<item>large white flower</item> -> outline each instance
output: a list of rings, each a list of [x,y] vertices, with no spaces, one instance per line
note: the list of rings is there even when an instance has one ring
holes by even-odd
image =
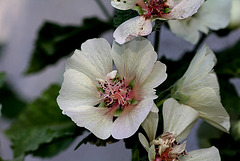
[[[232,0],[207,0],[207,1],[203,3],[203,4],[195,15],[186,19],[182,20],[172,20],[168,21],[168,23],[172,32],[178,36],[183,38],[187,41],[191,42],[192,44],[196,44],[200,38],[199,34],[200,35],[199,31],[205,34],[208,34],[209,30],[217,30],[225,28],[229,24],[230,20],[230,18],[231,4]]]
[[[150,113],[147,117],[148,123],[144,128],[148,136],[149,142],[141,132],[139,136],[140,141],[146,150],[147,150],[148,154],[149,161],[209,161],[220,161],[220,157],[218,149],[214,147],[186,152],[185,148],[187,143],[186,141],[181,144],[178,144],[181,142],[187,137],[198,118],[198,112],[188,106],[184,105],[179,106],[177,101],[171,98],[164,102],[163,107],[163,116],[164,128],[163,134],[155,139],[152,139],[152,133],[156,134],[156,128],[158,123],[158,119],[156,119],[156,113]],[[151,128],[147,128],[147,125],[150,125]]]
[[[98,137],[102,139],[107,139],[111,134],[115,139],[120,139],[129,137],[135,133],[150,111],[155,106],[153,101],[156,97],[154,88],[161,84],[167,78],[166,70],[166,66],[157,60],[157,56],[152,45],[147,39],[142,38],[138,38],[124,45],[120,45],[114,42],[112,48],[106,40],[102,39],[91,39],[82,44],[81,50],[76,50],[71,58],[66,62],[66,70],[64,74],[64,80],[57,101],[64,114],[68,115],[78,126],[87,128]],[[113,70],[113,60],[117,70]]]
[[[179,107],[181,103],[182,104],[186,105],[192,108],[198,112],[200,117],[212,125],[221,130],[228,132],[230,127],[229,115],[224,108],[221,103],[219,92],[219,86],[216,74],[213,70],[213,68],[216,63],[216,58],[213,52],[205,45],[194,57],[185,73],[175,84],[172,91],[172,97],[179,101]]]
[[[152,22],[156,20],[157,19],[163,20],[178,19],[183,19],[187,18],[197,12],[197,11],[201,5],[204,1],[205,0],[111,0],[111,2],[112,6],[118,9],[122,10],[135,9],[139,12],[140,16],[138,16],[129,20],[128,20],[120,25],[115,31],[113,35],[113,36],[118,43],[122,44],[133,39],[134,37],[141,36],[145,36],[151,33],[152,31]]]

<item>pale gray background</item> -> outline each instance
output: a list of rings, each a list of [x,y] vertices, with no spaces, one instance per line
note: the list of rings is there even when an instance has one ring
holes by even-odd
[[[43,90],[47,88],[49,84],[62,81],[62,76],[64,69],[65,58],[63,59],[56,64],[37,74],[27,76],[23,76],[22,73],[27,67],[39,27],[45,20],[57,22],[64,25],[78,25],[81,21],[83,17],[87,17],[96,16],[102,19],[106,19],[104,15],[97,5],[94,0],[43,0],[39,1],[35,0],[0,0],[0,43],[6,44],[3,55],[0,60],[0,71],[5,71],[7,74],[7,79],[18,93],[24,100],[31,101],[40,95]],[[73,145],[65,151],[56,157],[44,160],[57,161],[112,161],[131,161],[131,151],[126,149],[125,149],[123,141],[109,145],[106,147],[98,147],[86,144],[80,147],[77,151],[73,151],[73,149],[81,139],[83,136],[77,139]],[[165,55],[173,59],[178,59],[184,51],[190,50],[194,47],[190,43],[186,42],[180,38],[175,37],[172,33],[163,28],[161,38],[161,45],[160,47],[161,55]],[[236,30],[228,36],[224,38],[220,38],[214,35],[207,38],[206,42],[213,50],[218,51],[226,47],[233,45],[240,37],[240,30]],[[12,159],[12,153],[10,149],[10,142],[2,133],[10,124],[9,120],[2,118],[0,120],[0,155],[5,159]],[[189,137],[188,145],[188,149],[197,149],[196,132],[198,125],[198,123]],[[113,13],[113,9],[110,4],[110,0],[102,0],[110,13]],[[112,31],[101,36],[105,38],[111,43],[112,41]],[[240,79],[233,79],[232,81],[240,92]],[[43,159],[39,158],[35,158],[28,156],[25,161],[42,161]],[[153,35],[151,35],[149,39],[153,40]]]

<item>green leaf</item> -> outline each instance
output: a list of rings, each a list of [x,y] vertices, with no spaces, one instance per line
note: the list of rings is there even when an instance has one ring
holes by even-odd
[[[12,148],[14,152],[14,157],[16,158],[20,156],[24,156],[29,153],[32,153],[40,148],[42,144],[51,143],[55,139],[65,137],[73,137],[77,129],[77,127],[67,116],[63,115],[61,111],[56,102],[56,98],[60,89],[59,85],[53,85],[43,93],[41,97],[36,100],[32,103],[28,105],[26,109],[21,113],[16,121],[12,123],[11,127],[6,131],[7,136],[9,137],[12,142]],[[61,149],[63,147],[58,147]]]
[[[216,54],[217,56],[217,60],[218,60],[217,64],[215,68],[216,73],[219,74],[224,75],[224,77],[229,77],[227,78],[234,77],[240,77],[240,58],[239,54],[240,48],[240,39],[234,46],[220,53]]]
[[[52,22],[48,22],[44,23],[39,32],[38,37],[35,43],[35,47],[33,53],[30,63],[30,65],[25,73],[28,74],[41,71],[43,69],[48,65],[53,64],[63,57],[68,55],[80,47],[82,43],[91,38],[99,37],[102,33],[107,31],[113,28],[112,23],[110,22],[105,22],[96,18],[88,18],[83,20],[83,24],[80,26],[61,26]]]
[[[118,140],[117,140],[111,137],[105,140],[103,140],[99,138],[98,138],[93,134],[92,133],[87,136],[80,142],[79,143],[75,148],[74,150],[77,150],[82,144],[86,144],[88,143],[93,144],[97,146],[106,146],[107,142],[109,144],[114,143],[120,141]]]
[[[130,19],[131,18],[138,16],[138,12],[134,10],[120,10],[116,9],[115,12],[115,16],[113,20],[114,24],[114,27],[117,27],[124,22]]]
[[[2,105],[2,115],[8,118],[13,118],[17,117],[22,110],[26,107],[26,102],[21,99],[11,88],[8,84],[4,83],[1,89],[0,90],[0,102]]]
[[[68,134],[67,136],[61,137],[54,139],[49,143],[41,144],[38,149],[32,152],[33,155],[39,157],[43,158],[50,157],[54,156],[55,155],[65,149],[74,141],[75,137],[70,137]]]

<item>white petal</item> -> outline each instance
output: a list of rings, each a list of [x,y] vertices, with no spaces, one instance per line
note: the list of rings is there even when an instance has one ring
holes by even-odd
[[[187,70],[179,82],[180,82],[182,90],[181,91],[183,94],[190,95],[197,90],[204,87],[209,86],[209,87],[214,86],[211,88],[215,89],[216,93],[218,93],[218,84],[216,76],[212,75],[213,73],[212,69],[216,63],[216,58],[214,54],[209,48],[208,46],[204,45],[197,53],[194,57],[189,66]]]
[[[200,37],[199,32],[197,29],[199,26],[200,25],[198,21],[192,17],[189,17],[191,18],[180,20],[169,20],[168,23],[171,31],[179,37],[181,37],[185,39],[187,41],[193,43],[191,44],[196,44],[198,41]]]
[[[168,19],[184,19],[189,17],[196,13],[204,1],[205,0],[168,0],[166,4],[172,9],[170,13],[166,14],[163,15],[163,18]]]
[[[114,42],[113,45],[113,50],[112,55],[114,62],[115,65],[121,77],[125,77],[126,80],[129,84],[134,78],[136,79],[136,83],[134,84],[138,84],[144,81],[149,75],[152,71],[155,63],[157,59],[157,55],[150,41],[144,38],[140,37],[139,37],[123,45],[119,45],[118,43]]]
[[[114,111],[111,111],[111,109],[98,107],[86,106],[80,106],[76,107],[67,108],[64,110],[64,114],[65,114],[71,118],[78,126],[87,128],[89,130],[95,135],[100,138],[103,139],[107,139],[111,134],[111,130],[113,122],[113,117]]]
[[[186,138],[190,132],[192,128],[196,122],[199,116],[197,111],[186,105],[180,104],[174,99],[172,98],[170,98],[166,100],[163,105],[163,116],[164,128],[164,132],[170,132],[176,135],[178,141],[180,142]]]
[[[96,86],[93,83],[90,78],[89,78],[84,74],[75,70],[71,69],[68,69],[64,74],[64,79],[60,92],[59,91],[60,94],[57,99],[58,104],[63,111],[68,108],[71,107],[86,105],[90,105],[93,106],[97,104],[101,101],[99,93]]]
[[[149,147],[149,143],[145,137],[142,133],[139,133],[138,135],[140,143],[141,143],[148,153]]]
[[[196,15],[187,19],[180,20],[176,20],[168,21],[171,31],[178,36],[179,36],[192,43],[192,44],[196,44],[198,41],[200,36],[199,35],[199,31],[204,32],[202,33],[208,34],[209,30],[209,29],[214,30],[218,30],[224,28],[229,24],[230,16],[231,1],[221,0],[209,0],[203,3],[203,4],[198,11]],[[221,21],[218,20],[221,19]]]
[[[218,149],[213,146],[214,147],[202,149],[192,151],[188,153],[188,155],[183,156],[181,159],[181,161],[221,161],[220,155]]]
[[[219,98],[218,97],[214,91],[214,90],[208,87],[197,90],[192,96],[191,96],[187,103],[188,105],[192,107],[199,112],[200,117],[212,125],[221,130],[225,132],[228,132],[230,127],[230,121],[228,113],[226,111],[222,105]]]
[[[133,106],[129,106],[125,107],[123,111],[118,118],[114,121],[112,131],[112,136],[117,139],[120,139],[127,138],[133,135],[138,129],[141,124],[147,116],[151,109],[153,105],[153,100],[151,99],[147,99],[140,101],[137,105]]]
[[[111,0],[111,5],[115,8],[122,10],[126,10],[131,9],[136,6],[136,1],[134,0]]]
[[[143,16],[139,16],[132,18],[128,20],[123,23],[114,31],[113,36],[116,39],[114,40],[120,44],[123,44],[131,40],[136,37],[140,36],[144,36],[149,35],[152,31],[152,24],[151,19],[145,19],[145,17]]]
[[[152,108],[151,111],[151,112],[158,113],[159,111],[159,110],[155,103],[154,103]]]
[[[154,66],[151,72],[151,73],[139,88],[138,92],[140,95],[144,95],[146,96],[150,95],[155,95],[155,90],[152,89],[158,87],[161,83],[165,81],[167,77],[166,70],[166,65],[158,61],[154,64]]]
[[[227,27],[228,23],[229,25],[230,17],[231,5],[231,1],[221,0],[208,0],[202,5],[198,12],[196,16],[197,19],[199,19],[199,25],[201,25],[206,26],[204,27],[214,30],[218,30]],[[207,32],[201,31],[205,33]],[[223,11],[225,12],[222,12]]]
[[[150,141],[154,140],[156,136],[157,126],[158,128],[158,122],[159,118],[158,113],[150,112],[146,118],[141,125],[145,131]]]
[[[76,50],[71,58],[69,58],[66,64],[66,70],[70,69],[74,69],[83,73],[86,75],[97,85],[96,77],[97,78],[105,79],[105,77],[108,73],[112,71],[111,47],[110,44],[104,39],[100,38],[98,39],[91,39],[82,44],[81,49],[83,51],[77,50]]]
[[[149,161],[154,161],[155,159],[155,154],[156,154],[155,150],[156,150],[154,145],[153,145],[149,148],[148,157]]]

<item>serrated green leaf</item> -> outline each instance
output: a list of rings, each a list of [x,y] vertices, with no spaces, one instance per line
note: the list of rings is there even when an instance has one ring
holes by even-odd
[[[113,28],[112,23],[110,22],[105,22],[96,18],[88,18],[83,20],[83,24],[80,26],[62,26],[58,24],[50,22],[44,23],[39,32],[38,37],[35,43],[35,47],[33,53],[30,63],[30,65],[25,73],[28,74],[41,71],[43,69],[48,65],[53,64],[63,57],[68,55],[76,49],[80,48],[81,44],[88,39],[98,37],[103,33]]]
[[[124,22],[130,19],[131,18],[138,16],[138,12],[134,10],[120,10],[116,9],[115,12],[115,16],[113,20],[114,24],[114,27],[117,27]]]
[[[59,85],[53,85],[43,93],[42,96],[32,103],[28,105],[26,109],[20,114],[18,118],[11,126],[6,132],[7,136],[9,137],[12,142],[12,148],[14,152],[14,157],[16,158],[23,155],[24,156],[29,153],[31,153],[39,149],[40,145],[50,143],[55,139],[68,136],[72,138],[77,129],[77,127],[68,117],[63,115],[56,102],[56,98],[60,89]]]
[[[38,149],[32,152],[33,155],[38,157],[45,158],[52,157],[58,153],[65,149],[74,141],[75,137],[70,137],[68,134],[67,136],[61,137],[54,139],[49,143],[41,144]]]
[[[106,146],[108,142],[108,144],[114,143],[120,141],[118,140],[117,140],[111,137],[105,140],[103,140],[99,138],[98,138],[93,134],[92,133],[90,134],[84,138],[84,139],[80,141],[78,145],[76,146],[74,150],[77,150],[82,144],[86,144],[88,143],[93,144],[97,146]]]

